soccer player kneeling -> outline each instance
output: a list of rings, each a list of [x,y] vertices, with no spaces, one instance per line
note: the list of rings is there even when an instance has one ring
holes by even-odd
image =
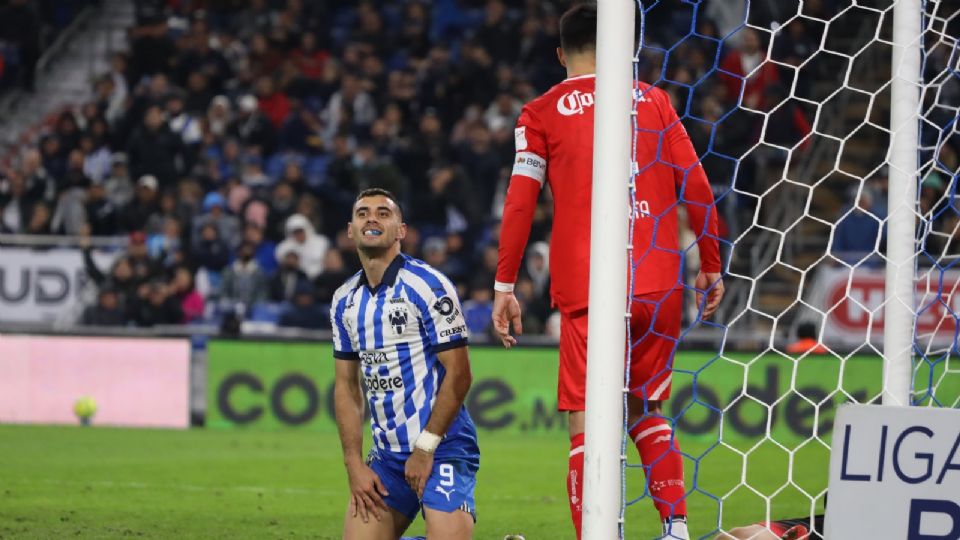
[[[400,242],[407,232],[399,205],[391,193],[380,188],[361,191],[354,204],[347,234],[355,241],[363,269],[344,283],[334,294],[331,311],[336,368],[335,411],[351,493],[343,531],[345,540],[399,538],[420,510],[425,517],[428,538],[471,539],[475,518],[474,488],[480,459],[475,427],[463,403],[471,382],[466,328],[456,291],[447,277],[431,267],[400,252]],[[365,462],[362,457],[363,398],[360,382],[362,376],[370,409],[374,445]]]

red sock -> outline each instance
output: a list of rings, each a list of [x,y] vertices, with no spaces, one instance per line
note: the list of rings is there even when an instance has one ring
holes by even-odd
[[[678,443],[674,437],[670,425],[664,418],[651,416],[644,419],[630,430],[629,433],[639,451],[655,506],[664,520],[673,517],[686,516],[685,490],[684,481],[683,460]]]
[[[581,539],[583,483],[584,453],[584,434],[581,433],[571,437],[571,448],[569,458],[567,482],[568,499],[570,506],[571,516],[575,527],[577,539]]]

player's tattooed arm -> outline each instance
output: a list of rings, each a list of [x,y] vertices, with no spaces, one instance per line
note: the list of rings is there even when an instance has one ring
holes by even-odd
[[[425,427],[425,431],[443,437],[453,421],[459,413],[472,382],[472,377],[467,350],[465,346],[439,352],[438,359],[447,372],[441,384],[429,419]],[[405,465],[405,476],[408,483],[421,497],[427,480],[431,474],[433,463],[433,454],[416,448]]]
[[[381,520],[381,511],[388,512],[387,506],[383,499],[388,493],[377,474],[362,459],[362,430],[364,403],[359,377],[359,365],[357,361],[336,359],[334,396],[335,406],[335,415],[351,491],[350,514],[355,517],[359,515],[364,522],[368,521],[371,513],[377,520]]]

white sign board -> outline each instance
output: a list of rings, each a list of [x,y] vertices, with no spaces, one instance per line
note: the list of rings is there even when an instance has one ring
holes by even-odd
[[[810,290],[809,304],[818,311],[827,315],[827,320],[823,327],[822,341],[829,344],[842,344],[855,347],[867,342],[882,343],[884,326],[885,280],[884,271],[860,268],[854,270],[843,267],[821,269],[817,272]],[[917,312],[916,325],[917,345],[922,349],[952,345],[957,327],[956,313],[960,313],[960,294],[955,294],[960,286],[960,272],[953,270],[921,272],[915,281],[914,308]]]
[[[960,410],[866,405],[844,405],[838,409],[834,426],[825,530],[825,539],[960,540]]]
[[[82,252],[78,249],[41,249],[0,247],[0,322],[52,322],[67,316],[78,316],[82,308],[82,294],[88,278],[83,265]],[[95,253],[94,260],[103,273],[108,274],[114,255]]]

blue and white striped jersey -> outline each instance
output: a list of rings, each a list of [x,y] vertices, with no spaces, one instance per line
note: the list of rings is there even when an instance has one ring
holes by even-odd
[[[466,346],[468,333],[456,291],[447,277],[422,261],[400,254],[388,267],[380,284],[371,289],[362,270],[350,278],[334,293],[331,310],[335,359],[359,361],[371,415],[373,438],[379,449],[392,452],[408,453],[429,419],[445,371],[437,355],[444,350]],[[462,453],[476,447],[475,427],[465,408],[461,409],[437,451],[438,456],[448,452]]]

